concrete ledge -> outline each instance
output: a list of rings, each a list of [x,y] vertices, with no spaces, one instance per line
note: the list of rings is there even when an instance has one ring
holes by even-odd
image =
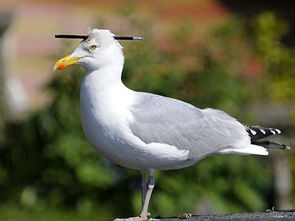
[[[172,218],[153,218],[148,220],[161,221],[204,221],[223,221],[227,220],[232,221],[288,221],[295,220],[295,210],[280,210],[278,211],[273,211],[257,212],[251,213],[229,214],[207,215],[192,215],[191,217],[187,218],[180,218],[176,217]]]

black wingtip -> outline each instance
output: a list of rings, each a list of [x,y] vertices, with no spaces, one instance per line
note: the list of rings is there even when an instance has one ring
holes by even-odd
[[[282,133],[281,132],[279,129],[273,128],[269,128],[258,126],[245,126],[246,130],[248,133],[252,141],[253,140],[258,140],[262,138],[274,135],[278,135]]]

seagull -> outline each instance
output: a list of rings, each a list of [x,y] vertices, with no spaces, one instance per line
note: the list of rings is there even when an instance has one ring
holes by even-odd
[[[157,170],[174,170],[191,166],[206,157],[215,155],[232,154],[243,155],[247,154],[268,155],[267,148],[290,149],[286,145],[260,139],[282,133],[279,129],[256,126],[250,126],[244,125],[223,111],[209,108],[201,109],[183,101],[150,93],[134,91],[128,88],[122,83],[121,76],[124,63],[124,56],[118,40],[140,40],[140,37],[117,37],[108,30],[100,29],[94,29],[84,36],[68,36],[68,38],[79,38],[83,39],[73,52],[73,53],[57,61],[53,70],[60,70],[74,64],[82,65],[86,70],[80,89],[80,115],[84,134],[96,151],[109,160],[121,166],[137,170],[141,173],[142,210],[139,216],[114,220],[139,221],[147,220],[150,215],[148,211],[148,206],[155,183],[154,175]]]

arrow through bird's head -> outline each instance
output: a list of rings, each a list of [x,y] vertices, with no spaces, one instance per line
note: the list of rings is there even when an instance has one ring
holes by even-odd
[[[73,64],[78,64],[84,67],[88,70],[98,69],[107,64],[115,62],[123,62],[124,59],[122,51],[122,47],[117,40],[141,40],[141,37],[126,37],[116,36],[108,30],[98,29],[92,29],[88,35],[56,35],[57,38],[83,39],[71,55],[64,57],[57,61],[54,67],[54,70],[61,70]]]

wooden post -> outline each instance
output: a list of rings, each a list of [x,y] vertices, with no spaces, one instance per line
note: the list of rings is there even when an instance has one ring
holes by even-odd
[[[1,130],[1,123],[3,127],[4,120],[11,119],[19,118],[22,114],[27,108],[27,96],[22,84],[18,77],[13,74],[13,66],[14,44],[13,39],[10,35],[8,31],[13,21],[13,14],[8,12],[0,12],[0,117],[1,115],[0,124],[0,132]]]
[[[274,178],[275,194],[276,194],[275,199],[275,208],[278,209],[290,209],[291,207],[290,199],[292,188],[292,180],[291,169],[290,169],[288,157],[285,152],[284,152],[277,151],[272,153],[273,155]]]
[[[3,52],[5,47],[4,38],[5,33],[9,26],[10,26],[12,19],[12,13],[0,12],[0,117],[0,142],[1,142],[3,134],[3,130],[5,121],[7,119],[8,111],[8,104],[7,102],[5,89],[6,87],[5,85],[6,77],[5,73],[6,71],[5,56]]]

